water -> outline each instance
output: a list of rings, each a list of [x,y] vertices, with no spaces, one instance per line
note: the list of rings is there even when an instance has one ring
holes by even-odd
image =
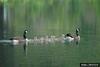
[[[23,47],[24,44],[20,44],[16,46],[11,46],[11,44],[0,44],[0,55],[1,53],[0,58],[1,59],[0,62],[2,67],[79,67],[80,65],[80,63],[93,63],[100,62],[100,51],[99,46],[100,48],[99,41],[97,40],[91,40],[89,36],[89,38],[82,38],[80,44],[76,45],[77,44],[71,44],[57,43],[41,44],[30,43],[27,45],[27,49],[25,51]],[[96,38],[92,36],[91,38]]]
[[[7,1],[9,2],[5,3],[5,7],[4,7],[7,13],[7,18],[5,18],[4,30],[5,30],[4,35],[2,34],[5,38],[5,39],[9,39],[11,37],[17,36],[21,37],[23,33],[23,30],[28,29],[28,38],[32,38],[35,36],[39,36],[37,37],[49,35],[47,36],[53,35],[60,36],[58,35],[65,34],[71,32],[71,33],[75,33],[75,29],[79,27],[81,30],[80,34],[81,38],[81,42],[77,45],[73,43],[72,44],[58,43],[50,43],[46,44],[34,43],[29,43],[26,49],[24,48],[25,46],[22,42],[21,44],[14,46],[12,46],[12,43],[0,43],[0,67],[80,67],[80,63],[99,63],[100,61],[100,38],[99,36],[100,32],[99,25],[100,27],[100,22],[99,18],[100,18],[99,4],[98,0],[92,1],[75,0],[71,0],[65,1],[67,0],[62,0],[62,2],[53,0],[50,3],[52,4],[49,4],[49,0],[48,1],[42,0],[38,1],[31,0],[27,1],[27,0],[25,2],[21,0],[17,2],[17,0],[13,0],[15,1]]]

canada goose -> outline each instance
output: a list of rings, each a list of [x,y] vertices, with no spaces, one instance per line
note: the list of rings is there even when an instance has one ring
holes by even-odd
[[[79,43],[80,39],[80,34],[79,36],[80,29],[78,27],[76,30],[76,37],[75,35],[74,39],[77,45]]]
[[[23,37],[13,37],[9,39],[12,40],[13,44],[17,44],[24,41],[28,41],[26,34],[29,32],[26,30],[24,30]]]
[[[74,42],[75,41],[77,45],[79,43],[80,39],[79,33],[80,29],[78,28],[77,27],[75,36],[72,36],[71,33],[66,34],[64,38],[65,41],[70,42]]]

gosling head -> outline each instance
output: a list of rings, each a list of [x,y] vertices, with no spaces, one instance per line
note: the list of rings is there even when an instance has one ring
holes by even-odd
[[[72,37],[71,34],[72,33],[68,33],[65,35],[65,39],[67,37]]]

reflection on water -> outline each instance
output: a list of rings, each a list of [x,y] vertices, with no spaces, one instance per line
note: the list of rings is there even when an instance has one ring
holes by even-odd
[[[100,62],[100,51],[99,47],[100,47],[98,39],[96,36],[97,35],[91,36],[86,36],[82,35],[81,41],[78,46],[74,43],[69,43],[71,44],[58,42],[52,43],[25,43],[27,42],[23,43],[19,43],[21,44],[15,46],[11,46],[11,44],[6,45],[0,44],[0,54],[3,54],[0,57],[1,60],[0,61],[2,63],[2,67],[67,67],[65,66],[72,67],[79,67],[80,63],[87,62]]]
[[[27,55],[27,44],[24,44],[23,47],[25,55]]]

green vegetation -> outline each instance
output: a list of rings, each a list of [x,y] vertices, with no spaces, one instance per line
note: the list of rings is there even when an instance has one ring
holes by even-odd
[[[92,24],[94,29],[95,27],[94,25],[98,26],[100,25],[99,22],[100,21],[99,18],[100,15],[99,10],[100,12],[99,4],[99,0],[7,0],[9,1],[5,0],[4,1],[6,6],[4,7],[7,8],[8,17],[9,30],[16,32],[12,34],[17,35],[21,34],[24,29],[28,29],[32,32],[29,33],[32,35],[40,35],[51,34],[55,34],[60,35],[62,33],[71,32],[75,30],[75,28],[80,27],[82,27],[83,30],[85,26],[84,27],[81,25],[86,24],[89,28],[90,26],[90,29]],[[99,29],[96,30],[99,31]],[[92,16],[89,16],[90,15]],[[89,18],[91,19],[88,19]]]

